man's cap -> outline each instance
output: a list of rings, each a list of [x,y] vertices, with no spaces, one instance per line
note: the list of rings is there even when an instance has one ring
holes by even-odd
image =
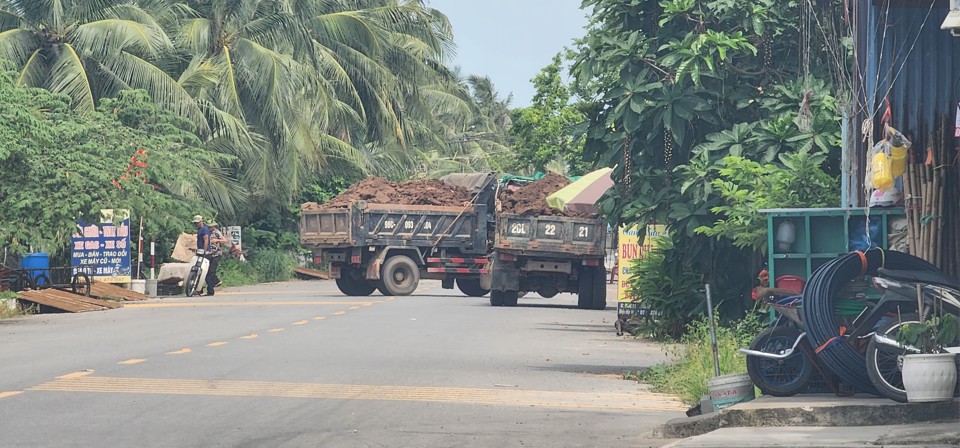
[[[218,226],[218,224],[215,220],[211,220],[211,221],[207,223],[208,227],[214,227]]]
[[[201,215],[195,215],[192,222],[194,223],[198,223],[203,221],[203,219]]]

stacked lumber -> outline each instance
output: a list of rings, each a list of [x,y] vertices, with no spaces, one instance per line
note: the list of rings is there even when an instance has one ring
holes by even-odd
[[[110,283],[94,282],[91,286],[91,291],[90,295],[100,299],[118,301],[139,301],[149,299],[150,297],[135,291],[120,287]]]
[[[19,292],[20,297],[19,300],[68,312],[74,313],[78,312],[101,311],[117,308],[122,306],[121,304],[78,295],[64,291],[53,289],[44,289],[42,290],[34,290]]]
[[[298,267],[294,268],[294,272],[300,276],[305,277],[317,279],[322,279],[326,280],[330,278],[328,273],[321,271],[302,267]]]

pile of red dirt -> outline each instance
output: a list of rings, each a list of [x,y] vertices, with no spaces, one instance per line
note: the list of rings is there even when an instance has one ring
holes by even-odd
[[[503,211],[526,216],[557,216],[580,217],[593,217],[589,214],[565,212],[549,207],[546,201],[547,197],[571,183],[566,177],[553,173],[549,173],[542,178],[530,183],[521,186],[502,189],[499,197]]]
[[[393,182],[383,178],[373,177],[359,182],[325,204],[309,203],[302,204],[302,210],[314,210],[336,208],[348,208],[352,202],[365,201],[371,203],[401,205],[460,206],[464,206],[471,202],[472,198],[468,191],[460,187],[448,185],[439,180],[416,180],[400,182]]]

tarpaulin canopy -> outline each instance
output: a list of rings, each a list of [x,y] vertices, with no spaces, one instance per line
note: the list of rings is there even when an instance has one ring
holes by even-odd
[[[596,213],[596,203],[599,198],[604,195],[609,188],[613,186],[613,182],[610,176],[613,170],[609,168],[601,168],[601,169],[588,173],[564,188],[548,196],[546,200],[550,207],[562,211]]]

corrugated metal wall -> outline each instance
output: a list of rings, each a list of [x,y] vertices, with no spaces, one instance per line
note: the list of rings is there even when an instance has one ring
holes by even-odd
[[[855,111],[857,135],[865,121],[873,121],[873,140],[879,141],[888,100],[891,125],[908,135],[914,145],[914,156],[921,162],[929,146],[942,156],[937,162],[948,181],[948,202],[960,203],[960,172],[955,162],[957,141],[953,136],[955,115],[960,95],[960,39],[939,28],[950,7],[945,0],[859,0],[854,11],[855,21],[860,25],[857,34],[858,74],[855,81],[860,93]],[[960,273],[960,263],[956,260],[960,251],[960,232],[957,225],[960,220],[960,206],[948,203],[944,215],[944,237],[942,245],[957,249],[944,251],[943,266],[956,275]],[[855,147],[861,168],[867,165],[868,145],[859,138]],[[861,195],[860,202],[865,205],[866,198]],[[862,178],[857,181],[862,188]]]

